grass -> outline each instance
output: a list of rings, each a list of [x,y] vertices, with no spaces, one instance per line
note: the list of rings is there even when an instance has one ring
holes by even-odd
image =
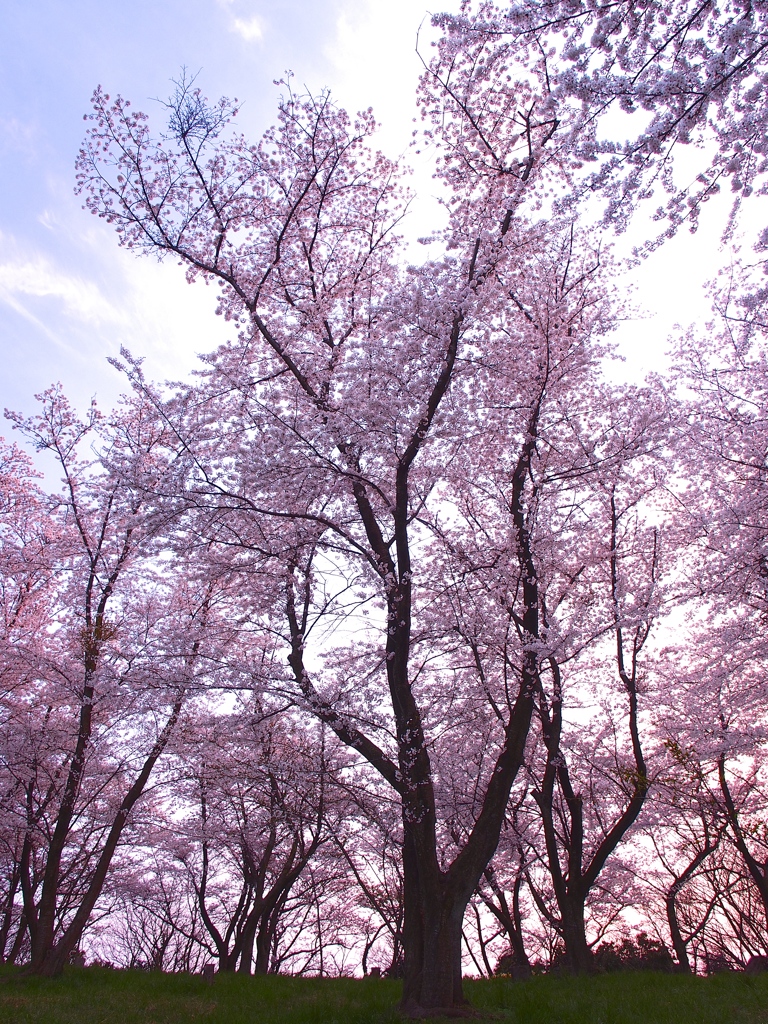
[[[500,979],[468,983],[465,990],[476,1009],[499,1013],[500,1020],[516,1024],[768,1024],[768,975],[754,978],[741,974],[719,974],[707,979],[655,973],[627,972],[587,977],[540,977],[524,983],[510,983]]]
[[[253,978],[231,975],[217,977],[211,986],[200,977],[89,968],[70,968],[61,979],[22,978],[17,970],[0,970],[0,1023],[5,1024],[398,1024],[399,983],[383,979],[305,979],[285,977]],[[525,983],[503,979],[466,982],[466,992],[479,1018],[517,1024],[768,1024],[768,975],[754,978],[739,974],[724,974],[705,979],[655,974],[624,974],[591,977],[539,977]]]

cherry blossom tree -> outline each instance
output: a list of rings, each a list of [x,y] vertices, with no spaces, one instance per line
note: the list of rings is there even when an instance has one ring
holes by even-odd
[[[766,169],[768,9],[764,3],[729,2],[718,5],[688,0],[604,3],[581,0],[537,0],[506,4],[465,0],[458,15],[439,14],[433,19],[442,31],[436,57],[425,66],[421,100],[432,119],[434,133],[445,143],[452,172],[487,182],[494,178],[528,174],[541,157],[541,139],[547,139],[551,172],[566,175],[568,187],[554,198],[568,207],[597,192],[605,194],[604,220],[626,228],[638,199],[663,199],[656,217],[668,223],[662,238],[686,223],[694,230],[704,203],[728,183],[734,197],[734,212],[752,192],[764,193]],[[683,146],[697,147],[698,165],[690,183],[675,176],[675,157]]]
[[[0,855],[3,873],[2,894],[2,917],[0,921],[0,958],[14,961],[21,955],[27,936],[25,916],[18,905],[24,844],[24,819],[16,813],[24,805],[23,784],[13,769],[27,754],[25,747],[32,737],[15,727],[12,708],[24,700],[29,688],[29,665],[13,656],[13,649],[21,643],[34,648],[43,635],[55,609],[55,569],[47,553],[60,535],[60,528],[48,515],[46,497],[36,481],[37,474],[28,456],[17,447],[0,440],[0,592],[2,596],[2,635],[0,639],[0,676],[3,694],[2,745],[2,831],[0,835]]]
[[[527,978],[531,975],[530,920],[533,916],[530,897],[524,903],[526,876],[534,855],[535,834],[540,827],[540,820],[531,806],[527,784],[520,793],[513,791],[507,813],[507,818],[496,854],[483,873],[474,902],[475,918],[480,954],[487,973],[504,973],[519,978]],[[488,947],[501,935],[507,943],[492,970]],[[490,912],[497,925],[496,935],[488,936],[481,912],[482,907]]]
[[[680,343],[680,379],[689,398],[685,446],[681,454],[686,484],[677,489],[690,554],[685,564],[691,590],[697,597],[697,612],[688,625],[687,666],[682,682],[697,698],[690,701],[686,722],[678,717],[673,739],[709,770],[716,768],[718,800],[731,836],[762,903],[764,922],[768,920],[768,878],[756,824],[762,813],[751,806],[763,783],[765,748],[765,648],[767,504],[765,411],[767,379],[764,331],[758,320],[734,321],[726,304],[707,339],[690,335]],[[752,819],[752,827],[745,829],[743,821]]]
[[[538,596],[534,581],[526,585],[528,474],[542,428],[545,403],[557,421],[557,398],[565,388],[583,386],[595,366],[589,342],[609,321],[593,282],[602,263],[598,247],[577,252],[573,227],[566,224],[562,240],[522,222],[510,233],[515,202],[494,230],[471,242],[465,261],[447,260],[404,275],[393,264],[398,209],[393,166],[381,157],[356,156],[373,126],[368,118],[354,126],[326,100],[288,98],[281,108],[281,127],[254,150],[241,141],[217,142],[227,108],[210,109],[196,91],[182,90],[172,105],[173,155],[150,141],[143,117],[97,94],[94,130],[80,165],[95,207],[116,222],[127,243],[176,252],[197,272],[220,279],[224,314],[250,323],[267,349],[254,349],[251,329],[211,358],[190,418],[188,398],[167,408],[181,438],[194,490],[220,517],[228,510],[244,545],[265,543],[259,519],[291,523],[281,534],[287,644],[293,686],[305,705],[383,776],[403,802],[406,970],[404,1004],[431,1007],[461,1002],[461,922],[465,906],[496,845],[510,786],[523,759],[538,662]],[[436,555],[420,558],[425,585],[446,590],[440,580],[454,535],[440,524],[439,504],[457,481],[450,464],[474,458],[467,437],[478,437],[500,414],[493,450],[513,444],[495,485],[508,488],[507,523],[493,539],[509,577],[514,615],[500,607],[494,626],[515,629],[521,657],[504,685],[490,756],[477,767],[475,821],[451,864],[441,862],[436,786],[438,774],[424,736],[428,704],[418,706],[419,675],[430,692],[440,676],[427,654],[426,638],[446,631],[427,616],[414,637],[414,545],[430,543]],[[308,634],[338,613],[325,564],[331,557],[345,592],[357,582],[386,615],[384,635],[326,666],[326,683],[315,683],[308,659]],[[371,723],[378,740],[359,728],[382,698],[360,705],[343,677],[384,682],[390,696],[397,742],[390,756],[389,725],[377,710]],[[476,530],[472,509],[455,499],[463,536]],[[475,238],[477,209],[467,224],[458,213],[452,231]],[[441,642],[444,669],[470,686],[470,674],[449,666],[452,652]],[[231,442],[240,452],[222,476],[216,468]],[[423,647],[422,668],[408,669],[417,636]],[[228,230],[210,247],[209,219]],[[483,602],[493,602],[499,584],[483,584]],[[209,146],[220,146],[221,163],[209,164]],[[458,708],[453,734],[467,733]]]
[[[659,528],[642,520],[659,512],[653,502],[662,482],[659,452],[665,445],[669,423],[663,401],[654,396],[631,393],[621,397],[632,405],[632,415],[608,420],[602,452],[597,446],[590,452],[597,469],[589,483],[594,505],[585,494],[581,507],[586,520],[581,530],[583,575],[594,573],[589,583],[592,601],[604,601],[604,631],[599,639],[610,637],[615,652],[604,651],[608,643],[584,645],[570,665],[553,650],[548,660],[552,683],[548,690],[541,679],[537,708],[546,756],[532,792],[541,813],[548,866],[558,906],[556,926],[563,936],[566,962],[576,970],[589,970],[591,962],[584,917],[586,901],[612,856],[638,818],[652,781],[641,736],[641,700],[647,681],[643,678],[642,655],[662,606],[664,561],[663,543]],[[575,730],[568,722],[568,673],[573,676],[570,689],[578,701],[579,724]],[[597,705],[601,725],[590,728],[583,720],[589,701]],[[563,599],[556,591],[547,602],[554,611]],[[607,395],[600,404],[608,411],[613,407]],[[612,675],[617,687],[608,685]]]
[[[724,175],[744,194],[761,173],[762,13],[745,8],[734,31],[727,12],[681,4],[602,9],[580,4],[531,4],[502,11],[487,4],[435,20],[444,33],[422,79],[420,99],[428,136],[437,145],[447,218],[441,258],[405,268],[398,237],[407,200],[398,166],[368,148],[375,125],[370,112],[348,117],[327,96],[296,96],[287,82],[276,126],[253,146],[231,129],[237,104],[209,102],[183,77],[167,106],[169,129],[155,140],[145,115],[97,90],[77,173],[88,208],[114,225],[123,244],[185,264],[188,274],[219,286],[219,308],[238,336],[207,358],[198,384],[165,397],[151,389],[129,352],[122,361],[136,390],[165,424],[171,471],[158,486],[164,502],[194,511],[200,535],[229,553],[287,655],[288,671],[273,661],[271,689],[318,718],[395,792],[402,808],[404,1007],[413,1013],[461,1005],[461,939],[463,914],[496,848],[547,667],[596,641],[608,622],[619,635],[619,673],[631,707],[636,696],[635,661],[653,613],[615,584],[613,617],[596,614],[576,540],[581,483],[599,471],[598,369],[612,321],[604,246],[574,223],[581,198],[600,194],[608,220],[625,227],[636,203],[659,183],[670,190],[670,226],[693,217]],[[722,147],[690,197],[671,178],[671,146],[700,140],[713,129]],[[627,798],[626,827],[640,810],[646,775],[635,724],[630,729],[637,784]],[[602,114],[619,107],[636,130],[626,147],[604,140]],[[265,573],[247,576],[254,559]]]
[[[175,751],[183,761],[176,789],[177,799],[185,774],[190,804],[195,807],[194,818],[182,824],[186,848],[176,851],[186,867],[195,894],[200,916],[218,957],[219,970],[264,973],[271,969],[279,922],[294,886],[330,833],[326,817],[333,817],[332,767],[322,743],[302,730],[251,702],[234,713],[185,723],[184,732],[190,739],[189,749]]]
[[[673,738],[666,738],[665,745],[669,754],[664,770],[659,773],[642,833],[656,855],[654,870],[644,872],[649,889],[661,899],[651,901],[650,915],[665,916],[678,971],[692,973],[691,950],[695,951],[716,910],[718,894],[710,890],[703,870],[718,851],[725,837],[726,822],[716,794],[712,789],[712,770],[698,760],[692,750],[683,748]],[[638,860],[648,861],[647,848],[638,851]]]
[[[402,838],[399,807],[374,776],[373,780],[362,779],[359,772],[346,781],[348,812],[333,831],[333,841],[357,888],[356,910],[357,926],[363,937],[361,967],[364,976],[377,969],[384,976],[399,978],[403,973],[403,873],[401,860]]]
[[[94,912],[95,922],[89,926],[84,951],[87,963],[106,963],[119,967],[198,973],[210,957],[194,894],[188,883],[187,873],[172,852],[174,843],[168,838],[175,833],[175,824],[167,812],[167,802],[157,797],[153,800],[144,800],[139,813],[131,821],[131,842],[117,851],[102,893]]]
[[[174,556],[171,547],[153,545],[163,516],[153,519],[145,490],[135,488],[136,474],[152,475],[157,424],[147,409],[133,401],[107,421],[93,407],[85,421],[79,420],[57,387],[42,395],[40,413],[31,419],[13,415],[14,422],[38,447],[53,453],[63,474],[63,493],[45,498],[46,545],[45,572],[55,583],[33,633],[18,610],[3,642],[4,674],[12,673],[20,684],[5,688],[4,717],[5,763],[14,783],[12,812],[23,837],[18,873],[33,971],[54,975],[66,964],[86,928],[131,815],[176,725],[188,694],[198,683],[206,662],[227,638],[216,617],[217,580],[204,579],[190,559]],[[33,593],[34,573],[26,590]]]
[[[751,956],[765,954],[765,911],[760,891],[737,843],[729,819],[735,811],[738,828],[749,833],[748,855],[765,860],[765,786],[756,759],[749,763],[739,757],[726,766],[732,809],[729,813],[721,788],[718,754],[700,759],[693,746],[685,749],[669,739],[670,765],[655,789],[653,806],[642,831],[656,856],[650,863],[647,844],[637,851],[638,874],[644,876],[647,917],[662,938],[667,930],[677,959],[676,969],[685,973],[693,971],[709,973],[725,969],[742,969]],[[666,920],[666,929],[659,925]]]

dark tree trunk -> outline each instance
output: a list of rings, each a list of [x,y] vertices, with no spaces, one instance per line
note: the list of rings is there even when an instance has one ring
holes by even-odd
[[[236,968],[238,973],[251,974],[253,963],[253,954],[258,918],[254,916],[248,920],[242,934],[242,941],[240,945],[239,963]],[[235,966],[233,961],[233,971]]]
[[[411,830],[406,826],[403,855],[405,911],[404,918],[403,941],[405,952],[402,1009],[407,1013],[465,1006],[466,1002],[463,992],[461,962],[462,919],[469,899],[452,898],[443,885],[427,885],[419,870],[419,863]]]
[[[704,819],[705,843],[681,874],[676,878],[667,893],[665,903],[670,934],[680,973],[688,974],[692,973],[687,947],[690,936],[687,941],[683,936],[679,923],[677,911],[677,898],[684,887],[701,865],[718,846],[721,838],[720,833],[711,835],[706,819]]]
[[[740,821],[739,815],[727,780],[726,771],[725,755],[721,754],[718,760],[718,772],[721,791],[723,795],[727,817],[735,842],[759,895],[762,904],[766,926],[768,929],[768,867],[758,862],[749,849]],[[768,930],[764,933],[768,936]]]
[[[270,967],[270,958],[274,943],[278,922],[285,902],[282,898],[272,912],[263,916],[260,925],[256,939],[256,954],[253,968],[254,974],[265,975],[269,973]]]
[[[511,965],[518,969],[521,977],[530,973],[530,964],[525,947],[522,928],[522,919],[520,903],[520,892],[524,875],[524,857],[522,844],[518,844],[518,867],[513,886],[511,908],[504,891],[498,881],[493,864],[490,864],[484,872],[484,877],[496,899],[496,903],[480,886],[477,890],[484,903],[504,929],[510,945]]]
[[[32,944],[30,968],[32,972],[48,976],[60,973],[68,959],[69,951],[61,964],[53,952],[62,857],[69,835],[85,764],[86,751],[90,743],[94,689],[93,682],[98,661],[99,643],[97,631],[91,628],[86,645],[85,680],[82,696],[76,746],[70,765],[61,803],[46,858],[42,889],[39,902],[31,914],[28,906]]]
[[[0,963],[5,962],[5,952],[8,939],[14,916],[15,900],[20,881],[20,866],[19,859],[15,859],[13,865],[11,873],[5,907],[3,914],[2,924],[0,927]]]
[[[677,915],[676,899],[679,889],[675,883],[666,898],[666,910],[671,939],[678,966],[678,972],[686,974],[692,974],[687,948],[687,944],[683,938]]]
[[[645,801],[649,784],[640,735],[638,711],[638,679],[639,657],[650,632],[652,616],[633,626],[629,644],[622,624],[621,587],[619,576],[619,543],[621,512],[617,509],[614,490],[610,499],[610,533],[611,543],[610,566],[617,672],[627,698],[630,737],[632,750],[632,787],[622,811],[607,830],[586,864],[584,854],[585,833],[582,797],[574,788],[562,740],[563,718],[561,667],[553,656],[549,660],[552,682],[552,696],[549,700],[539,677],[539,714],[547,757],[540,790],[533,793],[541,812],[548,864],[560,916],[559,923],[549,918],[558,927],[565,946],[565,964],[579,973],[594,970],[594,960],[586,938],[585,925],[585,907],[587,898],[609,858],[624,839],[640,813]],[[561,794],[561,810],[568,816],[568,826],[562,839],[555,826],[556,789]],[[656,542],[650,577],[656,574]],[[561,862],[561,850],[564,855],[565,866]]]
[[[594,957],[587,941],[585,922],[585,898],[579,893],[570,893],[561,906],[562,937],[565,945],[565,966],[576,973],[591,973],[594,969]]]
[[[22,910],[16,935],[6,962],[11,964],[15,964],[21,954],[24,943],[25,937],[28,933],[26,911]]]

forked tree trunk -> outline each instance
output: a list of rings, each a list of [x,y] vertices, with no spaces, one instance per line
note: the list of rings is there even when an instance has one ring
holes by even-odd
[[[433,773],[421,715],[409,678],[412,573],[408,546],[406,489],[402,489],[400,514],[397,520],[398,566],[392,562],[388,548],[369,508],[363,486],[356,482],[354,486],[373,545],[392,580],[398,581],[389,594],[389,620],[395,624],[387,636],[387,673],[397,727],[398,764],[389,759],[381,749],[323,699],[314,686],[304,663],[304,635],[309,614],[311,591],[308,573],[297,590],[302,604],[296,603],[293,584],[288,584],[286,610],[291,633],[291,653],[288,659],[300,688],[315,714],[347,745],[357,750],[379,771],[401,798],[403,825],[404,924],[403,929],[404,967],[403,1012],[412,1016],[429,1016],[440,1010],[459,1014],[466,1001],[463,993],[461,967],[462,924],[466,907],[497,847],[511,788],[524,759],[538,677],[538,656],[532,644],[523,653],[520,687],[506,725],[504,739],[484,794],[482,807],[466,842],[445,872],[439,864],[437,821]],[[534,446],[539,408],[538,403],[530,416],[529,437],[514,472],[512,509],[518,536],[524,608],[520,626],[529,637],[538,637],[538,583],[525,519],[522,496]]]
[[[520,977],[530,976],[530,963],[526,950],[523,936],[520,894],[524,873],[525,858],[522,848],[522,844],[518,843],[518,869],[513,883],[511,907],[504,891],[497,878],[493,864],[490,864],[483,874],[497,902],[485,893],[482,887],[478,887],[478,894],[487,908],[495,917],[504,930],[510,945],[509,964],[518,971]],[[490,965],[486,961],[486,966],[491,974]]]
[[[673,947],[677,961],[679,973],[688,974],[692,973],[686,942],[683,937],[678,918],[676,900],[679,890],[676,882],[667,894],[666,901],[667,918]]]
[[[747,844],[746,837],[741,825],[739,812],[735,804],[727,779],[725,754],[721,753],[718,759],[718,773],[721,790],[724,800],[727,819],[737,847],[751,878],[757,889],[764,913],[764,934],[768,943],[768,861],[761,863],[752,854]]]
[[[650,632],[652,615],[633,626],[626,644],[619,571],[619,549],[622,512],[616,508],[615,487],[610,496],[610,565],[617,671],[627,698],[633,764],[631,769],[632,789],[623,808],[610,828],[603,822],[604,836],[585,864],[585,828],[582,795],[574,788],[566,753],[561,743],[563,726],[563,690],[560,666],[554,655],[549,658],[553,693],[549,699],[539,679],[539,713],[547,759],[540,789],[533,792],[539,807],[546,844],[548,865],[560,917],[558,923],[543,906],[542,911],[558,929],[565,946],[565,964],[581,974],[594,970],[594,959],[586,939],[585,918],[586,901],[608,859],[623,841],[643,808],[649,785],[647,770],[641,743],[638,704],[639,657]],[[558,828],[556,809],[556,788],[561,795],[560,810],[563,817],[567,816],[567,829]],[[657,552],[655,538],[650,580],[655,580]],[[561,850],[565,855],[565,868],[561,862]]]
[[[562,918],[562,935],[565,946],[565,965],[571,970],[577,973],[591,973],[594,969],[594,958],[586,937],[585,912],[585,898],[580,894],[570,894],[560,907]]]
[[[673,947],[677,960],[677,968],[680,973],[688,974],[692,973],[688,952],[688,942],[691,936],[687,940],[683,936],[679,921],[677,910],[677,899],[681,891],[694,875],[701,865],[719,845],[721,836],[718,832],[711,836],[705,820],[705,841],[704,845],[675,880],[667,892],[665,901],[668,923]]]
[[[403,852],[404,896],[404,924],[403,935],[405,958],[402,1009],[406,1014],[417,1015],[422,1011],[460,1007],[466,1004],[462,982],[461,955],[462,923],[468,900],[448,893],[444,884],[430,885],[420,876],[419,861],[411,828],[406,824]]]
[[[438,864],[434,810],[434,795],[430,780],[426,779],[427,800],[420,804],[418,795],[403,794],[404,964],[404,983],[401,1009],[407,1016],[432,1016],[439,1011],[459,1016],[467,1003],[463,993],[461,951],[463,919],[470,899],[496,850],[511,786],[522,763],[532,713],[536,658],[534,652],[526,652],[523,661],[523,682],[506,729],[506,741],[486,790],[482,809],[467,842],[444,872]],[[424,750],[423,743],[418,740],[415,752]]]

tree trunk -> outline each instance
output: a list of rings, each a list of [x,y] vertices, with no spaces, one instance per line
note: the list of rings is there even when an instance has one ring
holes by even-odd
[[[68,930],[61,940],[44,952],[37,962],[31,965],[32,972],[43,977],[58,977],[69,963],[71,954],[77,946],[81,934],[72,933]]]
[[[530,964],[525,947],[522,928],[522,917],[520,903],[520,892],[522,883],[524,858],[521,847],[518,845],[518,870],[513,884],[511,908],[503,889],[497,879],[492,862],[484,872],[484,876],[498,902],[494,903],[493,899],[484,893],[483,888],[477,887],[480,898],[504,929],[510,944],[509,963],[519,970],[520,976],[530,975]]]
[[[224,947],[218,951],[218,969],[219,973],[232,973],[236,971],[237,967],[237,961],[240,954],[240,948],[237,944],[234,949],[229,951]]]
[[[692,974],[687,951],[687,945],[682,935],[679,925],[676,907],[676,899],[680,887],[675,883],[666,897],[666,910],[671,939],[678,965],[679,973]]]
[[[14,860],[11,875],[9,882],[8,893],[3,917],[2,926],[0,926],[0,963],[5,963],[5,951],[14,915],[15,899],[20,880],[20,868],[18,860]]]
[[[278,918],[277,908],[273,913],[263,916],[256,939],[256,955],[253,970],[253,974],[264,975],[269,973],[270,955]]]
[[[684,939],[679,924],[676,901],[679,894],[701,865],[719,845],[720,835],[716,833],[713,838],[710,834],[709,829],[705,820],[705,844],[698,852],[668,890],[665,903],[670,934],[678,965],[678,972],[688,974],[692,973],[687,951],[688,940]]]
[[[585,917],[585,899],[581,894],[569,892],[561,907],[562,923],[562,935],[565,945],[565,966],[576,973],[592,973],[595,968],[593,955],[586,938]]]
[[[239,973],[252,974],[253,954],[258,919],[254,914],[253,918],[249,917],[244,928],[242,936],[242,941],[240,945],[239,962],[236,969]],[[235,965],[233,961],[232,968],[235,971]]]
[[[18,958],[21,953],[24,942],[25,936],[28,932],[26,911],[22,910],[16,935],[10,952],[6,962],[10,964],[15,964]]]
[[[403,857],[405,892],[405,916],[403,933],[405,956],[403,994],[401,1008],[406,1015],[421,1016],[439,1010],[445,1011],[466,1005],[462,987],[461,948],[463,918],[468,901],[440,891],[442,887],[427,886],[420,877],[413,839],[406,830]]]
[[[721,791],[723,795],[728,820],[735,842],[750,875],[757,889],[762,904],[766,926],[768,926],[768,867],[764,864],[759,863],[749,850],[739,817],[739,813],[736,807],[727,781],[725,755],[721,754],[718,760],[718,771]]]

